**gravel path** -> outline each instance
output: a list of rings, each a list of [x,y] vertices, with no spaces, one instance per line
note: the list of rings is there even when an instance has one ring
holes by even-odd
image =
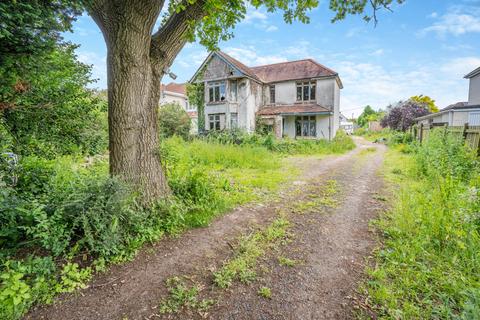
[[[362,139],[355,138],[358,148],[348,154],[320,159],[313,157],[295,159],[295,163],[305,169],[301,177],[280,193],[278,199],[269,203],[243,206],[219,218],[208,227],[190,230],[178,238],[165,239],[143,250],[134,261],[111,268],[107,273],[97,276],[87,288],[74,294],[61,296],[53,305],[32,310],[25,318],[32,319],[149,319],[158,318],[157,309],[159,302],[168,295],[164,280],[177,275],[189,275],[211,287],[210,271],[231,255],[231,242],[239,236],[252,229],[268,224],[276,215],[278,210],[288,208],[291,203],[306,195],[327,180],[336,180],[340,191],[337,196],[339,203],[336,208],[318,208],[317,213],[293,214],[288,218],[292,223],[293,241],[282,249],[283,255],[302,262],[290,268],[278,265],[277,256],[272,254],[262,261],[265,271],[258,281],[250,285],[237,285],[226,291],[205,288],[204,294],[215,296],[217,304],[204,314],[187,311],[163,317],[177,319],[347,319],[352,317],[352,297],[363,273],[365,260],[375,245],[373,234],[369,231],[368,222],[382,209],[382,203],[376,195],[382,188],[382,180],[376,173],[383,160],[384,146],[371,144]],[[268,286],[272,292],[272,299],[266,299],[258,296],[257,291],[260,286]],[[298,190],[305,192],[299,196]]]

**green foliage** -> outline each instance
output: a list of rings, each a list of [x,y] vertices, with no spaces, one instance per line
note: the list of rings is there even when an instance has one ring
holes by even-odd
[[[298,154],[319,154],[342,153],[352,149],[356,146],[353,141],[343,130],[338,130],[335,138],[331,141],[320,139],[316,140],[304,139],[298,139],[294,140],[289,138],[277,139],[271,134],[261,135],[263,134],[250,134],[238,129],[233,130],[226,130],[216,131],[214,130],[207,132],[204,138],[208,141],[217,142],[224,144],[230,144],[246,146],[256,146],[265,148],[276,153],[293,155]]]
[[[224,262],[223,266],[219,270],[214,272],[214,281],[216,285],[222,288],[227,288],[231,286],[236,279],[244,283],[248,283],[256,279],[256,274],[255,270],[257,266],[257,262],[265,253],[266,249],[278,244],[288,236],[288,229],[291,223],[283,217],[280,217],[275,220],[264,230],[258,231],[242,238],[239,243],[238,247],[235,251],[235,257]]]
[[[64,0],[40,1],[12,0],[7,0],[0,3],[0,21],[2,21],[2,27],[0,30],[0,64],[2,64],[2,60],[14,59],[22,55],[26,55],[41,54],[55,46],[61,38],[60,32],[71,30],[71,24],[75,17],[81,13],[80,1]]]
[[[205,86],[203,82],[199,83],[188,83],[186,89],[188,99],[190,104],[197,107],[198,123],[198,132],[203,132],[205,129]]]
[[[363,128],[367,127],[369,122],[372,121],[379,121],[384,116],[384,112],[380,111],[375,111],[371,106],[367,105],[364,109],[361,115],[357,118],[356,123],[362,128]]]
[[[258,295],[262,297],[267,299],[271,299],[272,295],[271,289],[267,287],[261,287],[258,291]]]
[[[169,292],[169,296],[166,300],[161,302],[159,310],[161,314],[170,313],[174,313],[178,311],[182,308],[186,308],[195,309],[202,311],[207,310],[210,306],[214,304],[214,301],[210,299],[199,300],[198,295],[200,291],[200,287],[195,284],[192,286],[188,286],[186,279],[178,277],[174,277],[167,279],[166,284]]]
[[[428,96],[420,95],[416,95],[418,96],[413,96],[408,99],[411,100],[419,104],[423,105],[428,109],[430,113],[434,113],[439,111],[439,109],[437,105],[435,104],[435,100],[434,100]]]
[[[423,144],[414,148],[415,152],[407,155],[394,150],[388,151],[386,161],[386,177],[396,185],[393,208],[376,223],[385,236],[384,248],[377,253],[375,267],[369,269],[370,279],[366,286],[372,305],[380,319],[398,318],[403,319],[471,319],[478,310],[478,301],[480,285],[478,270],[480,266],[480,233],[478,213],[480,209],[480,173],[477,159],[461,140],[447,134],[442,130],[434,130]]]
[[[12,148],[15,153],[25,155],[35,155],[49,158],[53,158],[58,155],[80,153],[94,154],[106,151],[107,141],[106,102],[94,96],[92,92],[86,90],[85,86],[89,83],[90,67],[76,61],[73,46],[66,45],[60,47],[48,54],[24,61],[21,68],[14,72],[4,69],[0,66],[0,78],[2,82],[0,93],[1,100],[5,106],[1,115],[3,127],[13,139]]]
[[[161,137],[165,138],[170,137],[175,135],[188,139],[191,127],[191,122],[190,118],[185,110],[177,103],[169,103],[160,106],[159,111],[159,132]]]

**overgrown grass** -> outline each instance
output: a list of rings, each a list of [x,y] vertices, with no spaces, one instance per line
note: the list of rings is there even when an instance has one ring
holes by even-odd
[[[140,206],[139,193],[120,181],[109,177],[107,159],[103,156],[85,158],[69,156],[48,160],[32,156],[22,158],[14,173],[19,179],[15,186],[10,185],[12,172],[0,169],[0,278],[0,318],[11,319],[19,318],[33,303],[49,303],[57,293],[72,291],[82,286],[94,272],[104,270],[109,263],[121,262],[132,258],[143,243],[157,240],[165,234],[178,234],[189,228],[207,225],[213,218],[240,204],[260,198],[274,190],[296,173],[283,161],[285,153],[275,151],[261,143],[235,144],[201,140],[185,141],[175,137],[162,141],[161,154],[173,194],[171,198],[159,201],[149,209]],[[296,152],[312,153],[317,152],[343,152],[350,149],[353,143],[350,139],[340,136],[335,143],[313,142],[300,142]],[[316,144],[318,148],[310,150]]]
[[[413,154],[406,154],[394,149],[387,151],[385,166],[385,177],[394,184],[393,208],[377,222],[378,228],[382,231],[385,238],[384,247],[376,253],[376,265],[368,270],[370,279],[365,286],[372,307],[381,319],[478,319],[480,312],[480,222],[480,175],[478,161],[473,152],[464,146],[463,142],[438,130],[431,134],[428,140],[421,146],[417,146]]]

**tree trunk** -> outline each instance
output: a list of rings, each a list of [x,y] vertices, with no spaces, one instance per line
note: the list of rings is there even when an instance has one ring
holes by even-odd
[[[110,167],[110,175],[117,176],[140,188],[145,202],[149,203],[158,198],[168,196],[170,192],[160,158],[157,114],[159,105],[161,76],[163,75],[161,66],[152,64],[150,56],[151,29],[153,25],[140,24],[146,19],[135,19],[135,12],[122,11],[122,18],[113,20],[115,24],[106,26],[107,33],[103,29],[107,47],[108,105]]]
[[[172,14],[159,31],[152,35],[154,25],[164,4],[164,0],[97,0],[88,2],[88,10],[92,17],[100,28],[107,44],[107,65],[108,81],[110,172],[141,188],[146,204],[158,198],[168,196],[170,192],[160,158],[157,114],[160,95],[160,85],[164,67],[169,66],[186,42],[185,36],[192,21],[199,21],[205,14],[203,8],[204,0],[199,0],[182,11]]]

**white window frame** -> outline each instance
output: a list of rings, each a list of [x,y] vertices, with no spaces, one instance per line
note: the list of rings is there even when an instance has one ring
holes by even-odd
[[[222,102],[226,100],[226,92],[225,81],[219,81],[215,82],[212,82],[208,83],[208,88],[207,95],[208,101],[209,103],[213,103]]]
[[[296,82],[296,100],[300,102],[304,102],[315,101],[316,99],[316,81],[300,81]]]
[[[295,119],[295,136],[298,137],[316,137],[317,135],[317,127],[316,129],[317,120],[315,115],[308,115],[306,116],[297,116]],[[298,133],[298,126],[300,126],[300,133]]]
[[[225,114],[223,113],[217,113],[213,114],[209,114],[208,116],[208,120],[209,126],[208,125],[209,130],[222,130],[222,116],[225,117]]]
[[[238,128],[238,113],[230,113],[230,127],[231,129],[235,129]]]

